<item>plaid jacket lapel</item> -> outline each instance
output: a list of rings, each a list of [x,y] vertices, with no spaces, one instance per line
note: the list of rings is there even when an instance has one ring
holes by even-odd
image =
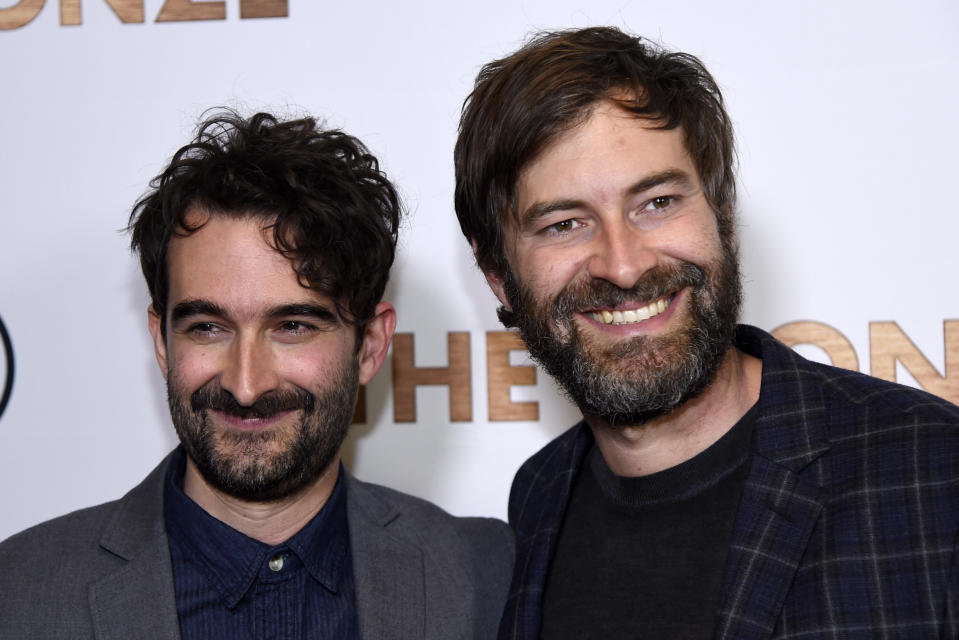
[[[763,358],[763,373],[758,415],[753,437],[754,450],[749,474],[737,516],[727,560],[715,637],[745,639],[771,637],[786,596],[822,509],[820,488],[827,485],[826,468],[815,463],[829,448],[825,435],[826,417],[819,379],[808,374],[805,362],[766,334],[743,327],[737,341],[740,348]]]
[[[821,510],[818,498],[818,488],[803,480],[795,473],[768,460],[755,458],[740,506],[733,542],[729,548],[715,638],[766,639],[771,636],[785,598]]]

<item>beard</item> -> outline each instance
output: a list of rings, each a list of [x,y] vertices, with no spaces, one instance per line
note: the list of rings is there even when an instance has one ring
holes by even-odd
[[[272,502],[294,495],[308,486],[325,472],[341,447],[352,420],[358,386],[358,363],[353,357],[327,388],[317,395],[300,387],[264,393],[250,406],[241,406],[230,392],[211,382],[193,392],[187,401],[177,387],[174,372],[169,374],[168,399],[173,424],[180,441],[206,482],[223,493],[245,501]],[[226,428],[218,429],[212,425],[210,409],[241,418],[268,418],[287,411],[299,411],[299,421],[291,425],[280,425],[261,431],[243,431]]]
[[[721,259],[701,266],[687,262],[658,266],[648,271],[630,289],[623,289],[605,280],[589,279],[570,283],[552,300],[539,299],[508,271],[504,280],[504,290],[512,309],[499,315],[506,326],[517,326],[530,354],[561,386],[567,395],[584,413],[600,416],[612,426],[637,426],[668,413],[699,395],[709,386],[733,341],[741,305],[742,293],[736,248],[730,238],[723,242]],[[575,314],[592,309],[617,307],[628,302],[653,301],[686,288],[688,318],[682,326],[668,334],[660,336],[644,335],[605,344],[582,331],[574,320]]]

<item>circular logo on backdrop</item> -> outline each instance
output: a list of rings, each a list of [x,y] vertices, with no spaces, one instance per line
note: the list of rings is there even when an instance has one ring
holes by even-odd
[[[6,408],[12,391],[14,378],[14,355],[12,343],[10,336],[1,318],[0,319],[0,342],[2,342],[2,349],[0,349],[0,383],[0,416],[1,418]]]

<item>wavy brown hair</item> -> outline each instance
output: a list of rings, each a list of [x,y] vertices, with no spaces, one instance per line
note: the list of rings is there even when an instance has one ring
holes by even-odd
[[[702,63],[693,55],[667,51],[651,43],[608,26],[539,34],[513,54],[483,66],[463,107],[454,154],[455,176],[455,209],[463,233],[474,246],[479,268],[504,277],[508,271],[503,232],[515,214],[515,187],[522,170],[558,136],[586,120],[596,103],[607,100],[665,129],[682,128],[686,147],[697,169],[707,198],[715,212],[724,238],[731,239],[736,198],[734,144],[732,126],[719,88]]]
[[[360,330],[373,317],[375,306],[381,299],[394,258],[401,207],[397,192],[366,147],[357,139],[338,130],[322,130],[312,117],[284,121],[262,112],[245,119],[232,110],[217,109],[198,125],[194,140],[177,151],[166,168],[149,183],[151,188],[134,206],[128,223],[133,251],[139,254],[142,270],[164,333],[169,287],[166,258],[170,237],[193,233],[206,221],[189,215],[196,210],[213,215],[259,218],[271,229],[274,247],[290,259],[302,285],[332,298],[342,319]]]

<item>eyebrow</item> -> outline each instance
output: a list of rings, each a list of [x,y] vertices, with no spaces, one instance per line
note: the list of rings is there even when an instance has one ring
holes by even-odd
[[[293,303],[274,307],[268,310],[267,316],[274,318],[293,316],[310,317],[323,322],[329,322],[334,323],[339,321],[339,316],[335,311],[323,305],[310,303]]]
[[[208,300],[196,299],[181,302],[174,306],[171,312],[171,321],[176,322],[191,317],[201,315],[217,316],[224,317],[226,314],[223,308],[216,304]]]
[[[339,320],[339,315],[333,310],[323,305],[310,303],[290,303],[269,308],[266,313],[266,317],[275,318],[293,316],[310,317],[319,321],[335,323]],[[204,315],[224,318],[229,315],[224,308],[209,300],[197,299],[180,302],[171,310],[171,321],[176,322],[190,317]]]
[[[686,172],[679,169],[666,169],[666,170],[646,176],[626,189],[626,194],[634,195],[662,185],[672,183],[679,187],[689,187],[693,182],[692,177]],[[537,220],[556,211],[564,211],[579,208],[585,205],[584,201],[572,199],[559,200],[534,203],[521,213],[518,220],[521,229],[532,224]]]
[[[665,184],[673,184],[679,187],[687,187],[693,185],[693,180],[688,172],[677,169],[668,169],[661,172],[647,176],[630,187],[627,191],[628,194],[632,195],[646,191]]]

